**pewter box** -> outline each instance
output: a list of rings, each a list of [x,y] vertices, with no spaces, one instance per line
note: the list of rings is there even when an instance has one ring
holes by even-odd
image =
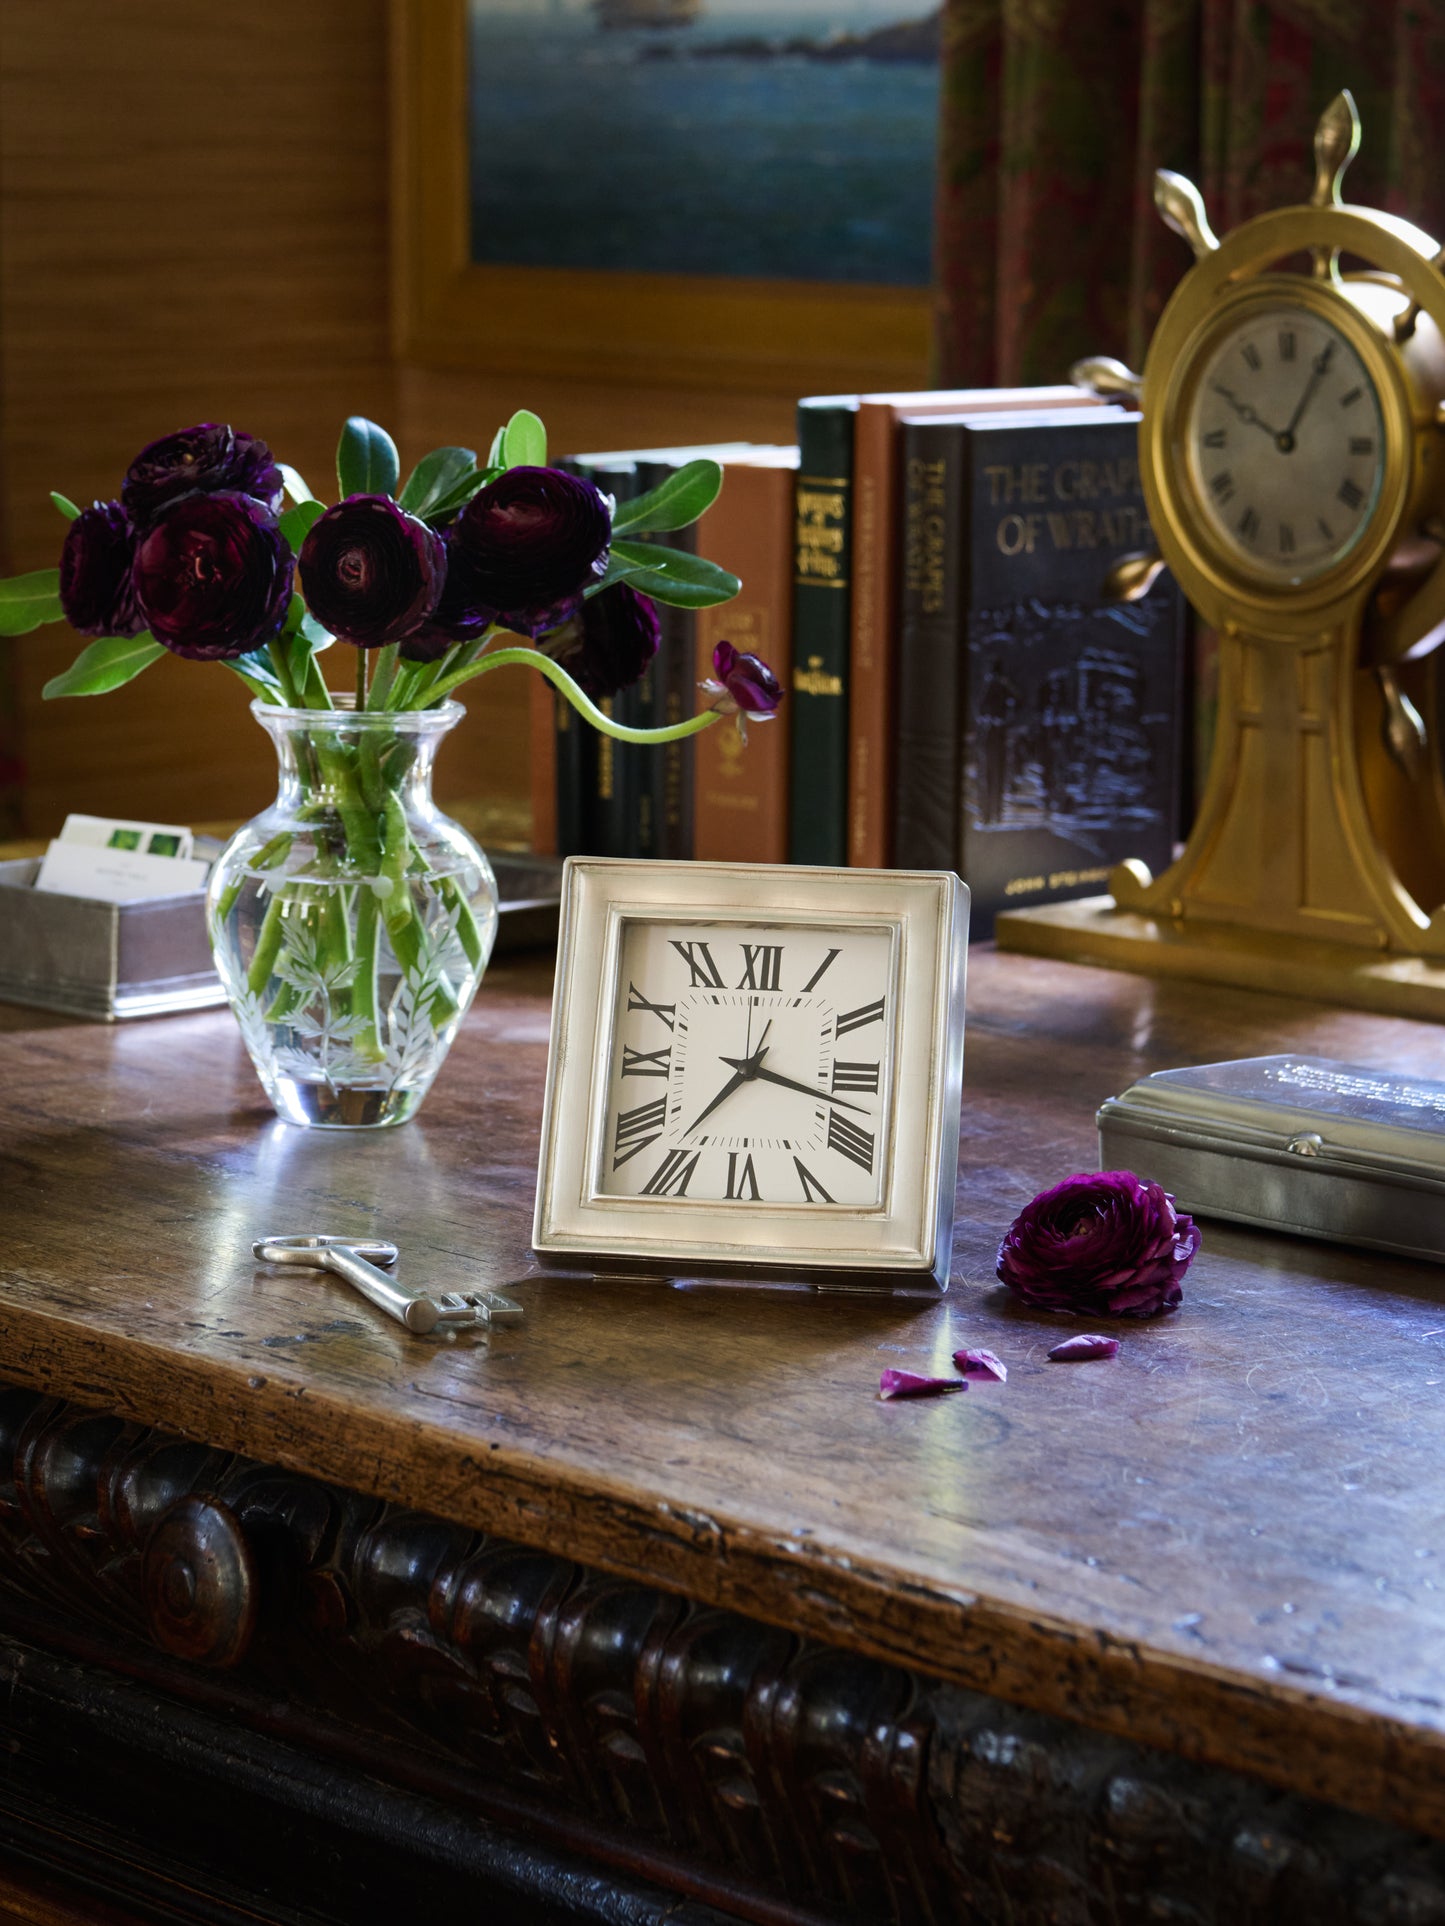
[[[1445,1084],[1323,1059],[1281,1055],[1157,1072],[1140,1080],[1098,1111],[1101,1169],[1128,1169],[1162,1184],[1187,1212],[1445,1262]]]

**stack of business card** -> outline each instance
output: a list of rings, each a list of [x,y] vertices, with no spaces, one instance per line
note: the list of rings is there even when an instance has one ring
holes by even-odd
[[[193,857],[194,835],[187,827],[72,814],[66,820],[59,838],[52,840],[33,884],[34,889],[116,904],[203,890],[210,864]]]

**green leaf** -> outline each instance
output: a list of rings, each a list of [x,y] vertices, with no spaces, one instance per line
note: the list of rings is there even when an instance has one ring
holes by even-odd
[[[497,430],[491,443],[487,459],[488,468],[501,468],[504,464],[504,454],[507,428],[503,426]]]
[[[66,671],[46,683],[42,693],[46,700],[60,697],[94,695],[109,692],[128,682],[164,654],[166,650],[146,632],[134,637],[104,637],[90,643]]]
[[[400,507],[421,518],[453,490],[463,478],[477,471],[476,451],[460,447],[444,447],[433,450],[419,461],[396,499]]]
[[[311,527],[326,511],[325,506],[313,498],[298,503],[281,516],[279,524],[280,532],[294,553],[298,553]]]
[[[460,478],[451,492],[438,500],[424,511],[422,518],[434,526],[446,519],[468,503],[480,488],[503,472],[499,469],[489,468],[482,470],[473,469]]]
[[[508,468],[522,465],[539,467],[547,465],[547,441],[545,428],[540,418],[529,410],[522,409],[515,412],[503,432],[503,463]]]
[[[608,573],[590,594],[623,579],[639,592],[671,606],[694,609],[711,607],[734,598],[742,584],[736,576],[704,558],[659,545],[613,541]]]
[[[629,532],[673,531],[691,525],[716,499],[722,487],[722,469],[716,461],[701,458],[685,464],[652,490],[619,505],[613,519],[613,536]]]
[[[302,616],[299,626],[299,632],[311,645],[314,653],[318,653],[332,645],[335,637],[308,611]]]
[[[57,491],[50,491],[50,498],[61,514],[69,521],[77,520],[81,511],[70,499]]]
[[[63,615],[59,597],[59,568],[48,568],[0,582],[0,636],[18,636],[50,622],[61,620]]]
[[[283,480],[285,491],[293,503],[301,503],[314,500],[314,496],[308,485],[295,468],[285,463],[278,464]]]
[[[283,702],[281,685],[266,648],[264,647],[242,657],[224,661],[224,666],[240,677],[255,694],[266,700],[276,703]]]
[[[337,450],[337,474],[340,495],[343,499],[354,494],[394,494],[399,476],[399,459],[396,447],[389,434],[377,424],[363,417],[350,417],[344,425]]]

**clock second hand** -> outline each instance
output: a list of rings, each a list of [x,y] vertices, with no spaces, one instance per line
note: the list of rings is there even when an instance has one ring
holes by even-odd
[[[766,1051],[766,1039],[771,1027],[771,1017],[763,1032],[757,1051],[751,1052],[740,1059],[725,1057],[719,1058],[735,1071],[734,1075],[682,1134],[687,1137],[715,1110],[744,1083],[752,1080],[758,1073],[757,1067]],[[750,1002],[748,1032],[750,1038],[751,1003]]]

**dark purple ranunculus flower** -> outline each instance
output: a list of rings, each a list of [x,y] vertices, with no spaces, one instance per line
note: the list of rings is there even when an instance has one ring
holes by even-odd
[[[283,478],[266,443],[223,424],[203,423],[161,438],[145,447],[132,463],[122,485],[121,498],[139,527],[144,527],[167,502],[189,492],[236,492],[255,497],[274,511],[279,510],[283,492]]]
[[[661,630],[655,603],[621,582],[584,601],[579,618],[559,634],[554,645],[545,649],[594,701],[608,698],[637,682],[657,652]]]
[[[132,578],[139,610],[155,639],[176,654],[198,660],[236,659],[262,645],[280,630],[292,590],[292,556],[273,515],[259,500],[239,492],[185,495],[164,510],[138,544]]]
[[[517,466],[482,487],[461,512],[453,528],[453,538],[474,569],[478,590],[499,612],[502,625],[518,633],[534,636],[566,619],[566,605],[606,573],[612,523],[607,500],[591,482],[558,469]]]
[[[426,524],[399,508],[388,495],[354,495],[329,509],[310,526],[297,559],[300,584],[312,615],[339,640],[367,649],[401,641],[418,629],[435,611],[446,577],[446,556],[442,541]]]
[[[408,661],[428,662],[437,660],[456,643],[478,640],[497,618],[498,611],[486,598],[486,590],[473,564],[455,541],[455,525],[441,535],[445,568],[442,590],[434,611],[402,643],[401,656]]]
[[[1176,1308],[1182,1299],[1182,1277],[1200,1247],[1201,1236],[1190,1217],[1176,1211],[1172,1197],[1157,1184],[1125,1171],[1074,1175],[1036,1197],[1016,1218],[998,1249],[998,1277],[1032,1309],[1142,1318]]]
[[[72,628],[85,636],[134,635],[145,629],[145,619],[136,608],[131,575],[136,540],[128,513],[120,502],[95,503],[71,522],[62,550],[59,568],[59,590],[62,609]]]
[[[708,678],[699,683],[699,688],[712,699],[707,706],[722,715],[737,715],[739,732],[746,741],[745,720],[768,721],[776,715],[784,694],[774,671],[756,655],[739,651],[728,641],[720,641],[713,651],[714,678]]]

